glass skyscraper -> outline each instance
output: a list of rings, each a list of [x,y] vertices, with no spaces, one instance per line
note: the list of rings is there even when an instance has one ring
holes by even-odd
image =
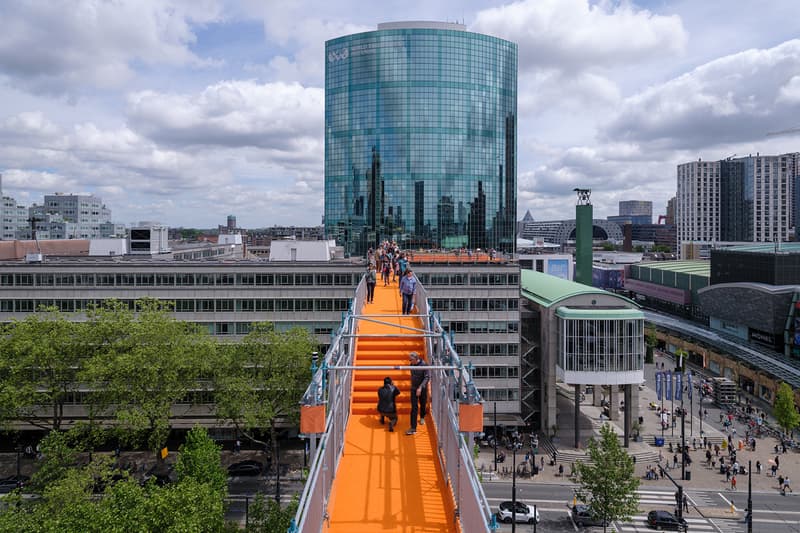
[[[451,23],[404,22],[380,24],[378,30],[341,37],[326,42],[325,177],[325,235],[335,239],[351,255],[360,255],[384,239],[395,239],[404,248],[492,248],[508,252],[514,252],[516,211],[516,127],[517,45],[502,39],[466,31],[463,25]]]

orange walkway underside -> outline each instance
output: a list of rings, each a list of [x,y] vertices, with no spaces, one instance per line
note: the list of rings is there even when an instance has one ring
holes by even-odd
[[[391,371],[356,370],[354,379],[351,414],[346,431],[344,453],[338,466],[329,504],[329,522],[322,530],[334,533],[351,533],[385,531],[409,532],[461,532],[454,520],[454,505],[451,491],[447,484],[436,455],[436,437],[434,424],[428,415],[425,426],[418,426],[416,435],[408,436],[410,404],[409,400],[410,378],[409,371]],[[408,365],[408,352],[413,350],[425,356],[423,337],[403,338],[358,338],[356,345],[355,365]],[[377,391],[386,375],[391,376],[402,393],[398,398],[399,422],[393,433],[388,432],[388,423],[380,425],[376,409]],[[384,287],[379,279],[373,303],[365,305],[363,315],[400,314],[402,305],[397,283]],[[357,334],[390,335],[413,333],[388,325],[361,320]],[[420,327],[420,319],[411,317],[374,317],[383,322]]]

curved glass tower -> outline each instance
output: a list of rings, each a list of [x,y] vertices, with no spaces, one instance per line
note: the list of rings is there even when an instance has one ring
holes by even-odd
[[[360,255],[384,239],[396,240],[403,248],[492,248],[508,252],[514,252],[516,211],[516,127],[517,45],[502,39],[465,31],[464,25],[448,23],[404,22],[380,24],[377,31],[340,37],[326,42],[325,177],[325,230],[328,238],[334,238],[351,255]]]

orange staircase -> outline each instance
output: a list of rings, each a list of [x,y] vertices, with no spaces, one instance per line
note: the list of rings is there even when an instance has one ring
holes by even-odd
[[[354,374],[350,417],[346,428],[344,449],[333,484],[328,509],[329,518],[322,531],[334,533],[352,533],[390,531],[407,533],[436,532],[461,532],[455,516],[453,495],[445,479],[437,453],[436,427],[431,417],[426,417],[426,425],[417,427],[417,435],[404,435],[409,426],[410,400],[410,374],[408,370],[356,370]],[[419,332],[408,328],[422,328],[419,318],[401,315],[401,299],[396,283],[385,287],[380,284],[376,289],[374,303],[365,304],[357,331],[354,366],[408,366],[408,352],[415,351],[425,356],[425,342]],[[386,376],[391,376],[401,393],[397,400],[399,419],[395,432],[388,432],[388,423],[381,426],[376,409],[378,389]]]

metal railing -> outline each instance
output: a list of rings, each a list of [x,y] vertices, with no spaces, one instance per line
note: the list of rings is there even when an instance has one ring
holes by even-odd
[[[493,531],[498,527],[483,490],[472,457],[472,434],[462,434],[459,430],[458,412],[460,404],[473,404],[482,402],[471,376],[470,368],[464,365],[454,348],[451,336],[442,328],[440,318],[430,310],[426,289],[418,283],[416,298],[417,308],[425,329],[418,334],[425,338],[427,361],[431,367],[431,414],[437,429],[437,455],[455,504],[454,522],[470,525],[470,531]],[[353,346],[366,295],[366,285],[363,278],[356,290],[355,297],[331,343],[301,402],[305,406],[326,405],[325,433],[305,436],[310,439],[311,464],[308,477],[289,533],[319,533],[328,517],[328,503],[332,485],[344,446],[345,433],[350,411],[350,394],[353,375]]]

